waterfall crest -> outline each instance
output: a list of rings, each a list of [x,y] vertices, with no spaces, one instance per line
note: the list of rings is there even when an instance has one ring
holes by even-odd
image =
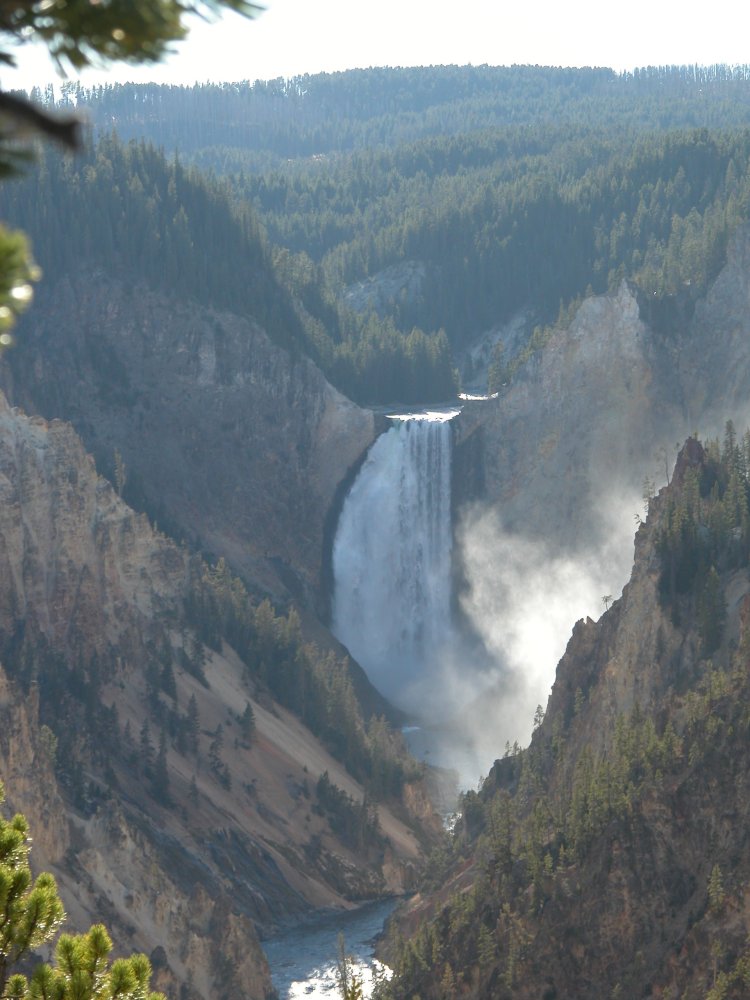
[[[398,706],[416,711],[419,688],[435,669],[441,652],[451,638],[451,469],[452,431],[448,420],[458,411],[449,413],[402,417],[375,442],[343,506],[333,550],[334,591],[333,606],[333,631],[365,669],[374,685]]]

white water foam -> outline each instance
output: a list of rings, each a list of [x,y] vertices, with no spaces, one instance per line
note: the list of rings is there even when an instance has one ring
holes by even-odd
[[[449,422],[457,410],[394,415],[395,424],[376,441],[345,502],[340,519],[333,552],[334,579],[333,632],[366,670],[373,684],[399,707],[418,712],[423,706],[425,683],[437,674],[442,652],[451,642],[451,552],[452,548],[451,493],[452,430]]]

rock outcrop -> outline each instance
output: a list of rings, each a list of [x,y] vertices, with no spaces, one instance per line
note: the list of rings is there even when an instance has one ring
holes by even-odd
[[[478,501],[496,507],[508,532],[527,537],[543,537],[550,545],[564,551],[600,548],[611,531],[611,520],[601,515],[624,501],[630,505],[627,534],[640,501],[644,479],[663,485],[675,453],[675,444],[694,432],[720,435],[728,418],[741,428],[746,424],[750,405],[750,226],[737,230],[728,249],[727,263],[703,300],[673,329],[658,331],[641,318],[649,313],[625,281],[614,295],[585,299],[568,329],[556,329],[542,351],[532,357],[495,399],[467,403],[455,422],[457,437],[455,485],[457,506]],[[628,546],[620,571],[622,583],[626,579],[631,554]]]
[[[342,297],[347,306],[361,312],[373,311],[384,316],[399,302],[405,302],[411,305],[420,300],[423,294],[423,286],[427,270],[423,262],[408,260],[386,268],[373,276],[349,286],[344,291]]]
[[[747,713],[750,600],[746,495],[730,516],[735,500],[727,486],[737,453],[723,462],[692,439],[681,452],[671,485],[652,501],[647,523],[637,530],[634,570],[621,598],[598,621],[579,621],[560,664],[547,709],[527,749],[498,759],[479,793],[467,794],[452,864],[439,889],[414,899],[400,919],[411,944],[402,949],[394,996],[434,998],[451,995],[502,1000],[622,997],[742,998],[750,985],[748,894],[750,879]],[[676,579],[669,568],[674,557],[679,565]]]
[[[49,287],[42,284],[33,308],[18,326],[17,345],[0,364],[0,381],[13,402],[29,411],[70,421],[113,483],[121,473],[124,496],[174,533],[216,556],[224,556],[241,576],[276,595],[293,596],[318,610],[325,605],[321,585],[326,519],[340,484],[376,437],[375,415],[357,407],[332,388],[312,362],[275,346],[255,323],[232,314],[217,312],[105,277],[101,272],[87,272]]]
[[[457,420],[456,479],[459,503],[481,500],[498,508],[508,531],[529,537],[542,537],[568,551],[602,541],[595,513],[613,496],[625,494],[638,499],[644,476],[655,478],[659,468],[658,447],[669,440],[673,446],[680,418],[664,345],[641,320],[636,296],[624,282],[616,295],[585,299],[569,329],[555,331],[547,344],[494,399],[467,402]]]
[[[357,899],[404,890],[421,846],[408,822],[381,804],[379,824],[388,845],[379,855],[356,850],[338,834],[315,800],[315,786],[322,773],[354,802],[363,801],[363,789],[300,720],[272,699],[226,642],[219,651],[200,647],[186,609],[195,559],[130,509],[101,476],[70,424],[22,415],[0,396],[0,758],[8,809],[27,813],[34,838],[33,865],[55,873],[73,930],[103,919],[122,951],[140,950],[152,955],[157,985],[195,1000],[260,1000],[271,993],[269,973],[257,935],[317,907],[348,907]],[[240,715],[249,703],[255,716],[252,742],[240,732]],[[192,748],[180,737],[191,702],[196,707]],[[159,679],[166,669],[172,678],[166,688]]]
[[[692,320],[685,334],[672,345],[674,364],[679,375],[682,403],[690,434],[695,430],[704,431],[705,425],[721,427],[730,416],[740,428],[746,424],[750,415],[750,227],[744,226],[735,232],[728,247],[726,264],[703,300],[697,302]]]

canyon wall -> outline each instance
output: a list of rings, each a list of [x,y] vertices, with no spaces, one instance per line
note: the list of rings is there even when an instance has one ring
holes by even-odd
[[[333,828],[331,817],[316,805],[316,784],[323,773],[354,802],[362,802],[365,790],[297,718],[276,702],[226,643],[213,650],[198,643],[187,609],[195,558],[134,513],[98,473],[71,425],[24,415],[0,397],[0,718],[0,775],[7,793],[7,810],[27,813],[34,840],[33,867],[55,873],[73,931],[104,919],[121,951],[140,950],[152,956],[156,986],[195,1000],[259,1000],[271,994],[269,974],[257,935],[318,907],[348,907],[356,900],[405,890],[421,846],[406,813],[379,806],[380,828],[388,844],[380,853],[357,850]],[[252,739],[242,732],[240,717],[248,704],[255,714]],[[194,703],[193,746],[184,744],[185,719]],[[406,789],[405,795],[419,801],[419,788]],[[173,680],[162,684],[165,669]]]
[[[399,917],[409,946],[400,945],[394,997],[444,997],[447,983],[465,998],[509,1000],[620,997],[744,998],[750,983],[750,954],[747,949],[750,870],[747,713],[750,588],[747,532],[731,516],[730,465],[690,438],[679,456],[671,484],[652,499],[648,519],[637,531],[633,571],[622,595],[599,620],[579,620],[557,669],[552,692],[527,749],[511,748],[495,764],[480,790],[467,793],[452,862],[439,886],[410,901]],[[737,519],[747,526],[747,479]],[[675,578],[673,559],[684,559]]]
[[[608,510],[616,511],[620,500],[627,500],[630,535],[645,479],[659,486],[665,483],[677,450],[688,434],[723,436],[725,422],[730,418],[742,434],[750,414],[750,226],[738,229],[729,244],[727,262],[706,296],[691,309],[674,310],[680,316],[658,329],[644,320],[651,312],[625,281],[614,295],[586,298],[567,329],[556,329],[542,352],[536,354],[492,400],[467,402],[456,422],[457,437],[455,491],[458,508],[478,500],[497,508],[507,531],[524,536],[544,537],[560,550],[601,547],[612,530]]]
[[[326,605],[321,582],[326,521],[338,487],[376,436],[375,417],[334,390],[311,361],[274,345],[253,321],[170,298],[90,271],[50,286],[41,284],[33,307],[18,325],[16,346],[0,363],[0,383],[13,403],[31,412],[71,421],[102,470],[115,482],[116,453],[124,472],[123,495],[176,535],[216,557],[224,556],[241,576],[277,596],[294,597],[318,611]]]

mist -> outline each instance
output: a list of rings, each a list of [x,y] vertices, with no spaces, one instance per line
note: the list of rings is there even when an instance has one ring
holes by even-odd
[[[581,476],[581,501],[572,526],[549,516],[549,537],[510,530],[498,505],[469,504],[451,516],[451,432],[447,422],[455,411],[431,420],[428,415],[404,415],[373,447],[343,506],[333,550],[334,577],[333,631],[367,672],[374,686],[411,719],[408,736],[412,751],[432,764],[458,773],[461,788],[476,786],[508,744],[528,744],[537,706],[545,707],[557,666],[576,622],[588,616],[596,620],[620,594],[631,570],[636,519],[644,514],[639,477],[632,468],[625,486],[624,455],[617,460],[612,447],[590,465],[607,473]],[[452,590],[457,580],[450,566],[459,567],[459,584],[451,613]]]
[[[611,601],[619,597],[631,571],[636,517],[643,512],[643,499],[631,488],[599,499],[595,507],[601,513],[591,516],[590,544],[575,551],[565,551],[546,538],[521,536],[508,531],[497,509],[475,503],[460,512],[456,533],[456,553],[464,568],[465,584],[459,597],[461,613],[483,648],[484,656],[472,656],[461,636],[446,651],[438,670],[441,706],[432,704],[442,730],[441,763],[450,763],[459,772],[462,787],[473,786],[510,744],[528,744],[537,706],[545,707],[555,672],[577,620],[587,617],[598,619]]]

